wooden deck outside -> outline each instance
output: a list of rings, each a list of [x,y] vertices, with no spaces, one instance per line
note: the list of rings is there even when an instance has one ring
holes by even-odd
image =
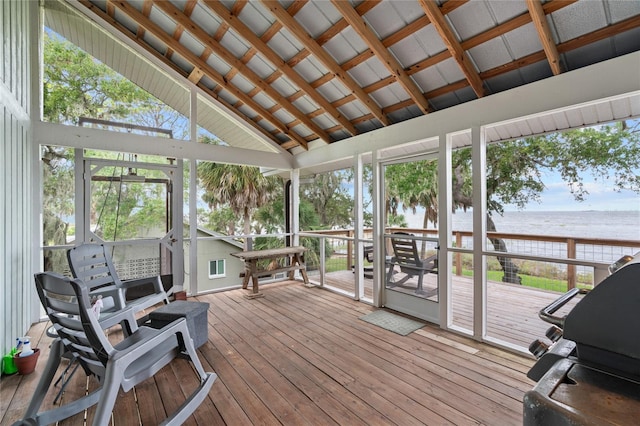
[[[372,425],[465,424],[518,425],[522,423],[522,396],[534,384],[525,376],[533,361],[441,330],[429,324],[407,336],[402,336],[357,319],[375,308],[319,288],[307,288],[297,281],[286,281],[263,286],[264,298],[249,300],[243,297],[246,290],[237,290],[197,297],[198,301],[209,302],[209,341],[198,350],[206,370],[214,370],[219,376],[209,395],[188,423],[206,425],[297,425]],[[113,416],[115,425],[156,424],[165,416],[164,410],[172,411],[194,384],[195,376],[185,360],[176,360],[153,378],[118,399]],[[33,325],[30,334],[42,352],[36,373],[24,377],[16,375],[2,378],[0,423],[8,426],[23,413],[47,357],[49,338],[45,336],[46,323]],[[88,379],[78,370],[63,398],[71,398],[78,392],[84,392]],[[85,424],[84,418],[78,417],[60,424]],[[48,404],[56,392],[49,392]],[[88,386],[96,386],[91,378]],[[86,423],[90,424],[91,410]]]
[[[534,339],[543,338],[550,325],[539,319],[538,312],[543,308],[558,298],[560,294],[524,286],[489,281],[487,297],[487,332],[488,336],[519,347],[525,352]],[[471,331],[473,314],[472,303],[473,294],[472,289],[472,277],[453,276],[453,324]],[[325,285],[351,292],[354,292],[354,276],[350,271],[340,271],[325,274]],[[415,294],[416,278],[412,278],[402,287],[396,287],[395,290],[410,294]],[[424,277],[424,289],[436,289],[436,275],[430,274]],[[566,314],[580,299],[580,295],[570,302],[556,314],[560,315]],[[372,279],[365,279],[365,297],[372,298]],[[316,278],[312,272],[308,274],[313,283]],[[427,299],[437,301],[435,296]]]

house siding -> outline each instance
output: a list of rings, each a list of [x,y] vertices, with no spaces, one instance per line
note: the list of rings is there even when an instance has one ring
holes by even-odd
[[[31,325],[34,313],[32,308],[34,296],[32,269],[33,216],[34,208],[32,193],[34,182],[32,167],[31,100],[31,82],[32,46],[30,42],[32,18],[37,16],[37,9],[31,5],[36,2],[12,1],[3,1],[0,7],[1,36],[0,47],[0,105],[1,112],[0,131],[2,142],[0,149],[1,166],[0,175],[0,224],[2,231],[0,242],[0,293],[2,297],[0,304],[0,342],[2,355],[15,344],[15,338],[25,334]]]

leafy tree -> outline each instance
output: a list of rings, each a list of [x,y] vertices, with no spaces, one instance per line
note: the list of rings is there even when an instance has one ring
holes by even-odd
[[[405,209],[410,208],[414,214],[419,207],[425,208],[425,213],[423,221],[423,228],[427,228],[428,222],[437,223],[438,202],[437,195],[438,186],[437,183],[437,161],[422,160],[420,161],[396,164],[388,166],[385,171],[385,176],[388,183],[385,187],[387,194],[394,195],[388,197],[389,201],[387,204],[388,211],[386,212],[392,216],[398,216],[397,208],[400,204]]]
[[[235,235],[241,233],[241,229],[237,227],[238,221],[238,217],[229,206],[219,206],[217,209],[208,211],[201,220],[206,221],[208,228],[228,235]]]
[[[266,176],[261,173],[259,167],[241,166],[208,162],[203,162],[198,165],[198,175],[201,185],[206,191],[202,199],[213,208],[221,206],[227,206],[238,216],[242,218],[243,224],[243,233],[248,236],[251,232],[251,223],[252,215],[256,209],[270,202],[277,187],[282,185],[281,179],[276,176]],[[245,249],[249,242],[245,240]]]
[[[335,171],[316,175],[313,183],[309,184],[301,185],[301,192],[300,196],[301,200],[305,200],[312,204],[320,219],[320,226],[334,228],[334,227],[345,228],[352,226],[352,217],[353,199],[348,192],[344,184],[350,181],[352,177],[345,171]]]
[[[108,120],[116,118],[121,119],[130,115],[137,108],[152,100],[149,94],[128,80],[123,78],[105,65],[97,61],[85,52],[53,33],[45,32],[44,41],[44,70],[43,101],[44,116],[47,121],[66,124],[78,124],[79,118],[83,116]]]
[[[640,193],[640,178],[637,173],[640,162],[640,133],[630,128],[623,122],[611,125],[579,129],[542,136],[492,144],[487,147],[487,231],[497,230],[491,216],[503,213],[505,204],[514,205],[521,209],[531,202],[539,202],[541,193],[546,189],[543,181],[545,172],[558,172],[578,202],[584,201],[589,194],[584,184],[585,175],[589,174],[604,182],[609,182],[616,191],[627,190]],[[471,208],[469,171],[471,167],[470,154],[454,157],[454,186],[453,200],[455,207]],[[506,274],[502,281],[520,283],[517,266],[507,258],[498,258]],[[506,251],[506,244],[501,239],[491,238],[495,251]]]
[[[583,201],[589,195],[584,183],[585,175],[589,174],[600,180],[610,182],[615,190],[629,190],[640,194],[640,178],[637,171],[640,160],[640,133],[637,128],[622,122],[611,125],[572,130],[565,132],[492,144],[487,147],[487,178],[486,182],[487,200],[487,230],[496,231],[493,215],[503,213],[505,205],[514,205],[522,210],[529,202],[539,202],[541,193],[545,190],[544,177],[547,172],[559,172],[577,202]],[[400,204],[414,210],[418,207],[425,208],[424,224],[437,219],[437,170],[424,161],[389,166],[386,171],[387,186],[387,212],[393,217]],[[452,158],[453,180],[452,209],[461,208],[465,210],[473,206],[471,150],[467,148],[453,152]],[[503,282],[520,283],[517,266],[506,257],[498,257],[504,271]],[[495,250],[506,252],[506,242],[497,238],[490,238]]]

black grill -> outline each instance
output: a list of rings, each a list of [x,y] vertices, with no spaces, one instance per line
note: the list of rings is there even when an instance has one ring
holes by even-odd
[[[596,425],[605,424],[626,425],[639,424],[640,420],[640,252],[633,257],[627,256],[610,267],[611,274],[591,291],[573,289],[540,311],[540,317],[552,325],[547,334],[551,344],[538,340],[532,343],[530,350],[538,359],[527,376],[537,382],[536,386],[524,395],[524,425]],[[583,294],[582,298],[565,317],[553,316],[564,305],[579,294]]]

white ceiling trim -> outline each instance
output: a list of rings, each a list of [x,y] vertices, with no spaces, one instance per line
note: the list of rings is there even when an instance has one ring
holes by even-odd
[[[34,143],[42,145],[55,145],[76,148],[81,148],[161,156],[169,158],[190,159],[230,164],[255,166],[281,170],[292,170],[291,158],[278,153],[273,153],[225,146],[211,145],[189,141],[118,132],[50,123],[38,121],[34,125],[33,133]]]

